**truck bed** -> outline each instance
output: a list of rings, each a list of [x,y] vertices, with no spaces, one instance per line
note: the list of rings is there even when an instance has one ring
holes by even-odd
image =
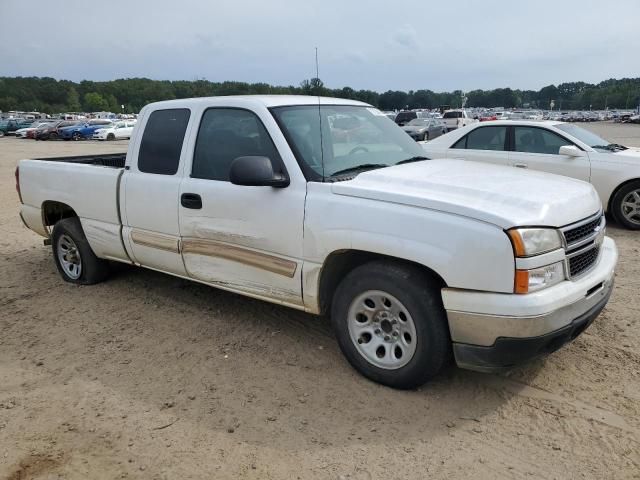
[[[71,156],[47,158],[43,158],[33,159],[38,161],[59,162],[103,166],[113,168],[124,168],[126,159],[126,153],[119,154],[90,155],[78,156]]]

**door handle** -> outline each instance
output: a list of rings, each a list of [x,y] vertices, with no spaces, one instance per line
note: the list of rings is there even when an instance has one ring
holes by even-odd
[[[524,169],[528,168],[528,164],[524,163],[514,163],[513,166],[517,168],[524,168]]]
[[[202,200],[200,195],[192,193],[183,193],[181,196],[181,204],[184,208],[197,209],[202,209]]]

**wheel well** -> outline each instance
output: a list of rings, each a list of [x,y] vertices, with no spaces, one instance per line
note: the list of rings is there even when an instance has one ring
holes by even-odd
[[[616,187],[611,194],[607,205],[607,212],[611,212],[612,203],[613,199],[615,196],[622,188],[631,183],[636,182],[640,183],[640,178],[634,178],[624,182]]]
[[[78,217],[77,213],[69,206],[61,202],[53,201],[45,201],[42,205],[42,211],[43,225],[46,227],[52,226],[59,221],[65,218]]]
[[[318,291],[319,294],[318,303],[321,315],[329,312],[337,286],[344,277],[354,269],[366,263],[377,260],[391,260],[400,264],[409,265],[419,268],[435,282],[441,287],[445,287],[446,283],[443,278],[431,269],[421,264],[396,257],[375,253],[357,250],[342,250],[331,253],[327,258],[321,270]]]

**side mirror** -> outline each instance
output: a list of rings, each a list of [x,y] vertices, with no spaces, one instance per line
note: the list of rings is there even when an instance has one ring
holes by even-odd
[[[273,166],[270,158],[262,156],[243,156],[235,159],[232,163],[230,169],[230,182],[236,185],[253,186],[269,186],[277,188],[283,188],[289,185],[289,180],[286,176],[274,173]]]
[[[569,145],[571,146],[561,146],[559,150],[559,155],[563,155],[573,157],[581,157],[585,155],[585,152],[581,150],[577,147],[573,145]]]

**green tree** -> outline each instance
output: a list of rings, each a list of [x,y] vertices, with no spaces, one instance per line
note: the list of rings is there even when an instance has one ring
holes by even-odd
[[[84,109],[88,112],[92,112],[103,111],[107,110],[109,106],[107,101],[98,93],[94,92],[91,92],[84,95]]]
[[[79,112],[81,109],[80,98],[78,93],[76,89],[72,86],[68,90],[66,102],[67,109],[72,112]]]

